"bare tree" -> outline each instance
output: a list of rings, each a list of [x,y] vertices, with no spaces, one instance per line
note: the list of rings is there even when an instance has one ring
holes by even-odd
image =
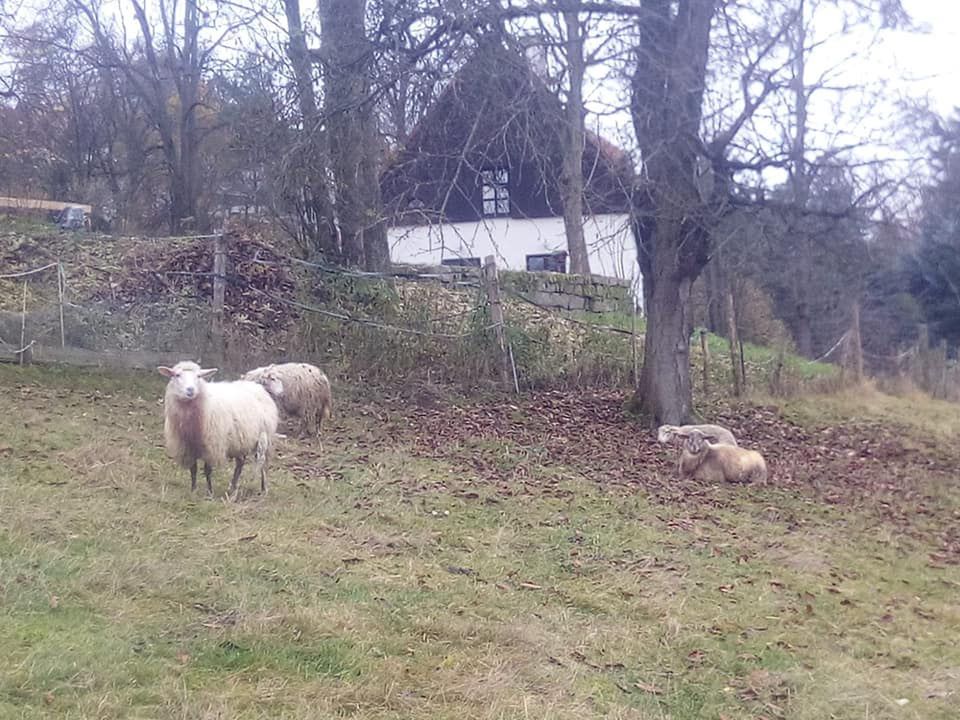
[[[575,5],[574,9],[565,10],[562,15],[565,32],[564,54],[568,73],[568,89],[565,107],[565,117],[561,185],[563,193],[563,216],[569,254],[571,272],[578,274],[590,274],[589,259],[583,231],[583,194],[584,190],[583,159],[585,138],[583,92],[585,70],[584,45],[584,28],[581,22],[579,10]]]
[[[112,20],[103,3],[84,0],[68,0],[76,15],[84,20],[94,43],[84,54],[101,66],[123,74],[130,88],[143,102],[144,111],[156,130],[168,175],[169,211],[169,230],[176,232],[187,226],[206,227],[208,220],[198,202],[203,185],[200,172],[202,147],[209,130],[198,120],[201,109],[207,107],[201,82],[209,74],[218,48],[238,27],[248,24],[256,14],[236,18],[220,14],[220,5],[201,9],[199,0],[185,0],[182,6],[178,3],[159,3],[153,15],[153,8],[140,0],[125,0],[135,22],[136,36],[131,41],[123,21]],[[201,39],[209,34],[213,37],[208,42]]]
[[[710,233],[717,211],[701,199],[696,182],[703,149],[699,137],[701,124],[711,25],[716,7],[715,1],[681,2],[675,11],[671,0],[647,0],[640,23],[636,65],[632,80],[632,116],[648,182],[637,197],[636,228],[639,260],[644,278],[644,294],[648,317],[643,366],[637,394],[643,409],[658,422],[681,423],[692,416],[692,394],[689,357],[689,339],[691,331],[690,287],[708,260]]]
[[[328,132],[336,211],[341,238],[342,255],[345,262],[378,271],[390,263],[379,181],[381,145],[374,102],[371,96],[374,50],[365,26],[366,0],[321,0],[320,5],[321,31],[320,57],[323,67],[324,89],[324,113]]]
[[[305,230],[315,247],[328,261],[338,261],[340,257],[340,245],[338,241],[331,186],[326,174],[329,158],[327,137],[317,100],[314,82],[314,64],[307,43],[301,16],[299,0],[283,0],[288,32],[287,54],[291,64],[296,84],[301,120],[302,137],[300,142],[303,152],[298,158],[298,164],[304,167],[305,182],[304,197]]]

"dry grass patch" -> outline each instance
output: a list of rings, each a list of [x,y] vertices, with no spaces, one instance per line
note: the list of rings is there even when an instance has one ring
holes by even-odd
[[[919,448],[932,450],[942,443],[952,443],[960,432],[960,415],[957,411],[957,404],[932,398],[924,393],[912,392],[900,395],[886,394],[869,382],[829,394],[811,394],[785,400],[757,396],[758,401],[782,406],[788,417],[809,425],[822,426],[833,423],[854,422],[873,422],[904,429],[906,438]]]
[[[691,720],[703,718],[955,718],[959,571],[936,538],[954,523],[952,497],[913,464],[902,468],[925,493],[898,510],[896,525],[856,506],[832,506],[791,488],[677,486],[657,463],[638,463],[622,478],[612,475],[613,457],[580,453],[575,469],[541,445],[540,416],[524,405],[509,417],[512,440],[475,448],[496,456],[478,466],[466,449],[428,458],[412,448],[403,403],[384,408],[368,396],[355,403],[346,390],[321,452],[295,440],[282,445],[266,498],[250,492],[236,505],[190,493],[187,475],[163,456],[156,400],[163,389],[155,378],[0,367],[0,510],[0,648],[7,662],[0,674],[0,717],[385,718],[611,718]],[[593,399],[606,422],[619,423],[604,399]],[[18,409],[26,397],[32,409],[26,426]]]

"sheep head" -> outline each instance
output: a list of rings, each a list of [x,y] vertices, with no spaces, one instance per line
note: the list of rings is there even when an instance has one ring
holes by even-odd
[[[202,369],[198,364],[191,361],[181,361],[171,368],[163,366],[157,368],[158,372],[169,379],[168,390],[176,399],[183,401],[189,401],[195,399],[199,394],[203,379],[212,375],[217,372],[217,368]]]
[[[262,375],[259,381],[271,396],[276,399],[283,395],[284,390],[283,383],[277,371],[274,368],[272,364],[267,371]]]
[[[676,435],[678,430],[677,426],[669,425],[662,425],[658,428],[657,435],[657,443],[669,443]]]
[[[713,435],[708,435],[699,430],[689,430],[689,431],[676,434],[683,439],[683,448],[691,454],[696,455],[702,454],[707,448],[710,443],[715,443],[718,439]]]

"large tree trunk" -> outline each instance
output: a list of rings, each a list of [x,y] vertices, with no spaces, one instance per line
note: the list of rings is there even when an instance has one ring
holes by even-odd
[[[702,200],[695,184],[710,28],[715,7],[714,0],[683,0],[677,5],[671,0],[644,0],[636,58],[637,62],[631,85],[631,110],[648,182],[635,196],[634,227],[647,304],[648,325],[644,350],[644,365],[636,398],[641,409],[653,423],[683,423],[692,417],[692,389],[689,360],[689,339],[692,328],[690,305],[691,286],[709,259],[712,205]]]
[[[563,217],[570,261],[570,273],[583,275],[590,274],[589,258],[583,231],[583,197],[584,181],[583,176],[584,126],[582,93],[585,64],[583,53],[583,29],[578,11],[563,12],[563,18],[566,29],[565,51],[570,85],[565,109],[566,121],[565,126],[561,185],[563,194]]]
[[[206,219],[199,217],[198,197],[199,193],[199,143],[196,113],[198,105],[200,75],[198,39],[199,31],[197,0],[186,0],[184,8],[184,22],[182,58],[182,72],[177,75],[177,85],[180,104],[179,140],[180,144],[179,154],[180,162],[179,173],[186,205],[180,218],[181,223],[187,219],[192,219],[188,226],[204,232],[207,228]]]
[[[340,229],[343,258],[348,264],[362,266],[369,270],[381,270],[389,264],[389,254],[379,181],[379,156],[380,142],[374,105],[370,96],[370,71],[374,52],[364,30],[365,0],[321,0],[320,5],[322,50],[325,68],[325,116],[327,120],[331,165],[335,181],[336,211]]]
[[[790,174],[795,211],[791,216],[791,230],[795,241],[794,300],[796,319],[795,330],[798,351],[803,357],[813,358],[813,347],[812,320],[808,298],[813,286],[812,278],[813,250],[805,215],[810,193],[810,179],[805,156],[806,152],[807,111],[808,97],[805,80],[806,37],[805,0],[799,0],[798,15],[794,37],[794,93],[795,97],[794,120],[794,134],[791,145]]]
[[[303,229],[321,255],[329,261],[340,262],[340,249],[336,231],[334,210],[326,174],[328,155],[326,145],[326,133],[322,127],[316,99],[313,77],[313,67],[302,25],[299,0],[284,0],[289,39],[287,53],[296,80],[305,152],[302,160],[306,182],[304,189],[308,221]]]
[[[692,417],[692,392],[690,372],[689,340],[692,329],[692,316],[690,303],[691,279],[668,269],[669,263],[657,263],[659,271],[655,277],[644,278],[645,302],[657,312],[649,313],[644,344],[644,360],[637,395],[641,407],[658,424],[683,424]]]

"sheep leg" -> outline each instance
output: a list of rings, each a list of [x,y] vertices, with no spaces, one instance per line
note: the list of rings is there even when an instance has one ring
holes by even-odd
[[[191,491],[195,492],[197,488],[197,476],[198,464],[195,459],[190,468],[191,484]]]
[[[235,468],[231,482],[228,491],[228,495],[231,500],[236,500],[238,495],[238,484],[245,460],[244,458],[238,457],[235,461]]]
[[[262,434],[258,441],[255,450],[255,461],[260,474],[261,482],[261,492],[264,496],[267,492],[266,471],[267,459],[267,455],[269,444],[269,438]]]
[[[207,492],[208,496],[213,497],[212,476],[212,466],[208,463],[204,461],[204,473],[206,481],[207,488]]]

